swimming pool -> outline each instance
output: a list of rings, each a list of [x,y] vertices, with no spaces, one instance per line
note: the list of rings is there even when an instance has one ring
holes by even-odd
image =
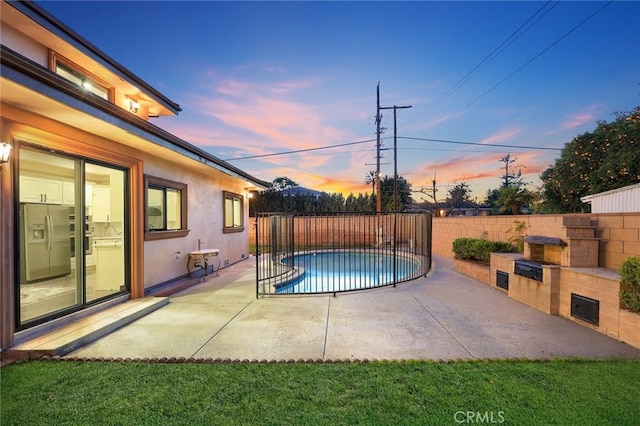
[[[276,293],[282,294],[289,293],[326,293],[347,291],[379,287],[415,278],[420,275],[420,261],[414,256],[397,256],[394,261],[394,255],[385,251],[333,251],[298,254],[283,258],[281,262],[285,265],[297,268],[303,272],[299,279],[276,286]]]

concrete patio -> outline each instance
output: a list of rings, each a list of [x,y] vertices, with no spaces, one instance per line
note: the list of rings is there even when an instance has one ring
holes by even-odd
[[[253,261],[242,262],[222,270],[219,277],[211,276],[204,282],[171,296],[169,304],[90,344],[67,354],[65,358],[179,358],[243,360],[382,360],[419,359],[428,360],[573,357],[606,358],[615,357],[640,358],[640,350],[561,317],[547,315],[509,298],[506,294],[453,271],[451,259],[437,257],[429,277],[392,287],[337,295],[268,297],[255,299],[255,267]]]

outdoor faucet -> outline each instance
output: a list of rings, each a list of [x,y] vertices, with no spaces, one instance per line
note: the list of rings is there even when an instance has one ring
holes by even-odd
[[[198,251],[200,251],[203,243],[205,243],[200,239],[198,239]]]

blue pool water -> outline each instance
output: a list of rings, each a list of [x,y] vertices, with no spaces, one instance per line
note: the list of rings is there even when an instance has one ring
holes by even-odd
[[[276,293],[314,293],[346,291],[378,287],[394,283],[394,259],[392,255],[379,252],[355,252],[335,252],[300,254],[283,259],[282,264],[304,268],[305,272],[301,279],[277,288]],[[396,259],[395,274],[398,282],[408,279],[418,271],[420,265],[416,260],[400,256]]]

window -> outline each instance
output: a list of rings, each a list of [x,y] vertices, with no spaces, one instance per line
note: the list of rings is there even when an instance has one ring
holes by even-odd
[[[145,240],[153,240],[187,236],[188,232],[187,227],[187,185],[180,183],[171,181],[161,178],[145,175]]]
[[[224,200],[224,227],[223,232],[227,233],[232,232],[242,232],[244,229],[244,211],[243,207],[244,205],[243,196],[225,191],[223,192]]]
[[[106,83],[97,78],[65,58],[51,51],[50,56],[50,67],[55,73],[69,81],[76,84],[86,90],[108,101],[113,102],[113,89]]]

